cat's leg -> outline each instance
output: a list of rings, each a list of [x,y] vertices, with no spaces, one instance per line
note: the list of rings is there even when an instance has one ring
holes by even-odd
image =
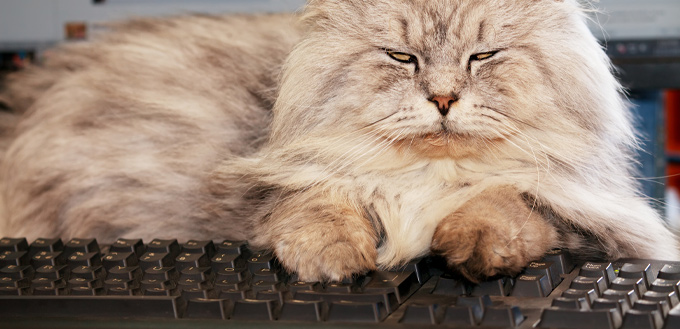
[[[512,275],[517,273],[531,261],[538,259],[548,250],[557,245],[557,230],[531,208],[516,189],[505,186],[488,189],[472,199],[440,222],[434,234],[431,248],[434,253],[442,255],[450,266],[473,281],[496,275]]]
[[[308,191],[283,197],[283,201],[279,200],[270,215],[261,220],[259,231],[265,230],[270,244],[279,260],[287,270],[298,274],[299,279],[305,281],[314,281],[321,280],[338,281],[357,273],[363,273],[376,268],[377,251],[376,246],[379,239],[372,224],[360,208],[345,198],[324,193],[315,194]]]

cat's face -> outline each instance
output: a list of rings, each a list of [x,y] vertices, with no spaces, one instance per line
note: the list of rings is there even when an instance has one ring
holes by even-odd
[[[312,25],[312,33],[292,55],[282,88],[282,100],[277,109],[274,131],[284,126],[280,117],[293,118],[298,128],[287,131],[311,135],[318,131],[356,131],[397,148],[429,157],[460,157],[495,149],[512,137],[533,138],[531,133],[547,129],[596,131],[598,127],[597,107],[602,103],[589,84],[600,75],[609,75],[607,69],[589,67],[587,56],[595,57],[590,62],[598,62],[602,57],[581,19],[578,7],[570,1],[538,0],[401,0],[347,1],[320,0],[311,2],[308,9],[308,18]]]

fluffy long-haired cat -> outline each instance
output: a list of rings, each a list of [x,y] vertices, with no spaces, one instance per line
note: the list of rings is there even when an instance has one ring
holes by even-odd
[[[104,244],[118,237],[201,239],[247,239],[253,248],[272,249],[283,265],[304,280],[336,280],[379,267],[395,266],[431,252],[442,255],[451,267],[473,280],[500,274],[512,274],[553,247],[568,248],[574,253],[592,256],[678,259],[678,247],[672,234],[640,194],[632,169],[636,140],[631,117],[603,50],[586,27],[586,11],[574,0],[311,0],[301,17],[289,15],[249,16],[187,16],[165,19],[136,20],[119,25],[98,41],[64,46],[47,54],[45,63],[9,77],[0,97],[13,113],[3,113],[4,153],[0,169],[2,236],[95,237]]]

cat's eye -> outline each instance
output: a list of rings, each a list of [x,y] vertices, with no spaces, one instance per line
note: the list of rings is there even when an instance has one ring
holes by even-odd
[[[411,55],[406,53],[386,50],[386,53],[393,59],[400,62],[405,63],[415,63],[417,58],[413,55]]]
[[[492,51],[490,52],[480,53],[472,55],[470,58],[470,60],[475,60],[479,61],[487,59],[492,57],[498,52],[496,51]]]

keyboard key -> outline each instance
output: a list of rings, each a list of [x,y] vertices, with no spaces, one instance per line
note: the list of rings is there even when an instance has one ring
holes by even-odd
[[[559,249],[554,249],[547,252],[543,259],[546,262],[552,262],[556,264],[556,268],[559,275],[571,273],[575,266],[570,255],[567,250]]]
[[[513,306],[515,307],[489,307],[485,309],[484,314],[482,320],[482,325],[488,326],[509,327],[517,327],[524,321],[524,317],[520,311],[519,307]]]
[[[144,252],[146,247],[141,239],[118,239],[109,247],[109,252],[125,253],[128,252],[134,253],[137,257],[141,256]]]
[[[68,269],[66,265],[56,266],[49,265],[45,265],[40,267],[35,270],[35,278],[43,278],[54,279],[65,278],[69,274]]]
[[[71,269],[71,277],[85,278],[91,280],[98,279],[102,279],[107,275],[104,271],[102,266],[79,266]]]
[[[404,302],[408,297],[417,291],[420,286],[416,272],[396,272],[376,271],[371,274],[371,279],[364,287],[363,292],[367,293],[371,293],[394,292],[400,304]]]
[[[653,301],[666,302],[672,308],[680,304],[680,301],[676,292],[666,292],[648,291],[642,296],[643,300],[649,300]]]
[[[0,239],[0,254],[7,252],[11,252],[28,251],[28,241],[24,238],[11,238],[5,237]]]
[[[657,279],[652,282],[650,289],[652,291],[665,292],[667,293],[672,292],[676,292],[680,291],[679,289],[680,285],[680,281],[676,280],[658,279]]]
[[[610,290],[629,291],[633,291],[637,297],[641,297],[647,290],[647,287],[645,283],[643,278],[627,278],[617,277],[610,286]]]
[[[658,274],[657,278],[659,279],[670,280],[680,281],[680,265],[675,265],[665,264],[661,269]]]
[[[246,260],[241,254],[217,253],[211,260],[211,265],[214,271],[219,271],[219,270],[228,268],[235,269],[243,269],[246,265]]]
[[[666,319],[666,323],[665,328],[680,328],[680,305],[674,307],[670,310]]]
[[[408,305],[401,319],[400,318],[400,323],[411,324],[438,324],[437,313],[439,306],[436,304],[429,305],[417,304]]]
[[[551,306],[558,308],[562,308],[576,310],[590,310],[591,306],[589,300],[584,297],[579,298],[557,297],[552,301]]]
[[[29,265],[29,259],[27,251],[5,251],[0,253],[0,268],[11,265],[21,266],[25,265]]]
[[[569,288],[579,290],[595,290],[596,295],[599,296],[607,289],[607,283],[603,277],[587,277],[577,276],[571,281]]]
[[[54,266],[63,265],[66,263],[61,251],[54,252],[46,251],[39,251],[31,256],[30,262],[33,267],[39,267],[45,265],[50,265]]]
[[[137,256],[134,252],[128,251],[130,252],[117,252],[113,251],[115,252],[110,252],[103,257],[102,264],[107,270],[115,266],[124,267],[135,266],[138,264],[138,260]]]
[[[169,253],[173,258],[177,256],[180,252],[180,246],[176,239],[170,239],[166,240],[160,239],[153,239],[147,246],[146,253]]]
[[[603,277],[607,284],[607,286],[616,278],[615,274],[614,269],[611,263],[602,263],[586,262],[580,269],[579,276],[590,277],[592,278]]]
[[[551,293],[553,288],[548,277],[544,275],[534,275],[524,274],[517,277],[515,285],[513,291],[511,295],[515,297],[546,297]]]
[[[623,278],[639,279],[643,279],[644,284],[649,287],[651,283],[652,274],[651,269],[651,264],[637,264],[625,263],[621,268],[618,273],[618,277]]]
[[[453,306],[449,306],[445,309],[444,316],[441,323],[447,325],[452,325],[475,326],[480,323],[484,313],[482,307],[478,305],[457,305]]]
[[[108,270],[107,279],[119,279],[135,281],[139,281],[142,276],[143,272],[141,270],[138,266],[114,266]]]
[[[247,241],[230,241],[226,240],[220,243],[221,244],[216,245],[217,253],[230,254],[239,254],[237,255],[245,254],[247,249]]]
[[[85,252],[77,251],[70,254],[66,259],[67,263],[70,268],[73,268],[81,266],[97,266],[102,265],[101,256],[98,251],[92,252]]]
[[[320,301],[311,301],[290,300],[283,302],[279,317],[279,321],[290,321],[313,322],[321,322],[326,320],[328,313],[328,304]]]
[[[32,242],[29,247],[29,254],[32,255],[38,252],[44,251],[45,252],[53,252],[62,251],[64,247],[62,240],[58,238],[39,238]]]
[[[13,265],[9,265],[4,267],[0,268],[0,277],[7,277],[17,279],[32,278],[35,272],[34,268],[28,265],[22,266]]]
[[[99,246],[96,239],[87,239],[75,238],[68,241],[64,246],[64,255],[69,258],[73,253],[78,252],[83,254],[88,253],[99,252],[100,250]]]
[[[277,319],[278,316],[277,311],[278,303],[272,300],[257,300],[246,299],[235,301],[232,314],[230,319],[239,320],[269,320],[273,321]]]
[[[359,293],[333,293],[309,291],[298,291],[292,297],[297,300],[316,301],[325,301],[329,303],[343,301],[347,301],[365,303],[382,303],[388,312],[394,311],[399,305],[396,295],[392,292],[386,293],[371,294]]]
[[[387,317],[388,313],[383,303],[379,302],[362,302],[341,301],[337,302],[334,302],[329,305],[329,309],[328,322],[354,323],[378,323],[383,321]]]
[[[189,240],[188,242],[182,245],[182,251],[180,252],[187,253],[191,253],[206,254],[208,258],[212,258],[215,254],[216,249],[213,241],[209,240]]]
[[[416,275],[419,284],[423,284],[430,279],[431,275],[429,266],[426,258],[418,258],[420,259],[415,259],[411,261],[405,266],[402,268],[392,270],[391,272],[414,272]]]
[[[83,312],[89,317],[99,317],[117,319],[128,317],[133,318],[177,318],[181,315],[175,312],[180,309],[181,301],[176,297],[156,297],[148,296],[144,298],[126,296],[24,296],[18,297],[4,296],[0,301],[0,317],[21,314],[36,317],[62,317],[66,316],[77,317],[83,317]]]
[[[561,297],[576,299],[584,298],[585,302],[589,304],[590,305],[592,305],[592,301],[594,301],[598,297],[594,289],[588,290],[584,290],[568,289],[563,292]]]
[[[524,273],[530,275],[546,276],[550,283],[553,288],[557,287],[561,281],[557,263],[551,262],[532,262],[524,269]]]
[[[650,311],[631,310],[624,315],[622,329],[662,329],[664,322],[663,317],[660,312],[656,311]]]
[[[657,311],[665,318],[670,310],[671,306],[667,303],[669,302],[661,301],[639,300],[634,304],[633,309],[641,311],[645,311],[650,312]]]
[[[190,267],[210,267],[210,262],[209,258],[207,254],[180,253],[175,259],[175,266],[180,273],[184,269]]]
[[[482,296],[486,295],[495,296],[508,296],[512,289],[512,279],[506,277],[502,277],[504,278],[492,279],[478,284],[473,286],[472,289],[471,295],[476,296]]]
[[[187,305],[186,312],[184,316],[185,318],[208,319],[228,319],[230,314],[229,314],[231,307],[231,301],[219,299],[194,299],[192,300],[188,300]]]
[[[457,296],[466,295],[470,294],[471,290],[471,286],[467,282],[460,279],[450,274],[445,273],[441,275],[438,279],[437,283],[432,293],[434,294],[441,295]]]
[[[269,269],[274,269],[276,265],[275,266],[274,256],[269,253],[253,253],[247,260],[247,266],[250,271],[254,273],[260,269],[266,268]]]
[[[556,308],[543,309],[538,327],[543,328],[585,329],[617,329],[621,327],[622,321],[622,315],[618,310],[614,309],[597,310],[589,311],[575,310]]]
[[[175,259],[171,253],[167,252],[146,252],[139,258],[138,262],[141,268],[145,270],[150,268],[157,267],[170,267],[174,265]]]

